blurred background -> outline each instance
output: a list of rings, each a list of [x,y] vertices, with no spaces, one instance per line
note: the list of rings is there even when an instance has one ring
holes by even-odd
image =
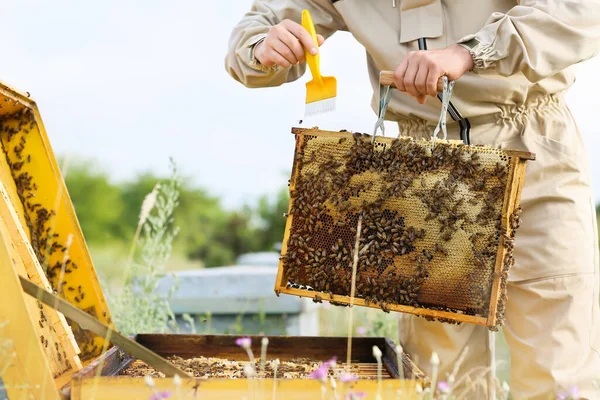
[[[184,0],[135,2],[27,1],[0,2],[3,29],[1,81],[32,94],[39,107],[54,151],[59,159],[66,183],[105,292],[118,294],[109,298],[120,329],[125,331],[172,330],[186,332],[346,335],[346,310],[284,296],[276,299],[273,289],[288,203],[287,181],[291,170],[294,142],[291,126],[371,132],[376,118],[370,107],[372,91],[368,80],[364,49],[347,33],[337,33],[325,43],[321,55],[323,73],[338,78],[337,113],[309,119],[303,117],[306,76],[294,83],[277,88],[248,89],[231,79],[223,67],[230,31],[251,5],[251,1],[212,2]],[[164,226],[175,234],[164,262],[149,266],[139,261],[133,281],[123,282],[121,270],[131,248],[143,198],[158,184],[174,183],[170,157],[178,168],[177,205],[171,208],[174,221]],[[596,200],[600,203],[600,160],[593,155],[600,146],[597,103],[591,96],[599,91],[600,58],[579,65],[579,79],[568,95],[568,101],[579,124],[589,153]],[[373,310],[357,310],[355,334],[396,337],[395,315]],[[160,296],[145,305],[156,318],[154,324],[143,324],[139,306],[133,314],[126,294],[129,286],[133,293],[156,293]],[[397,127],[387,123],[387,136],[395,136]],[[509,359],[506,347],[499,347],[499,358]]]

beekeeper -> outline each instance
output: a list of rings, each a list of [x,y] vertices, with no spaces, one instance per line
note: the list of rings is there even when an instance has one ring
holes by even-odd
[[[397,89],[393,91],[386,119],[398,122],[401,134],[429,137],[438,121],[441,103],[435,97],[437,79],[444,75],[456,81],[451,100],[460,113],[471,121],[471,142],[536,153],[536,160],[528,163],[522,202],[523,211],[515,245],[516,264],[510,273],[504,334],[511,350],[511,391],[516,399],[548,399],[549,395],[577,386],[582,398],[600,399],[594,380],[600,379],[600,325],[597,227],[587,156],[580,133],[564,98],[565,92],[575,80],[573,65],[596,55],[600,49],[600,0],[491,0],[469,1],[423,0],[321,0],[315,1],[263,0],[254,2],[250,10],[233,29],[225,62],[227,73],[247,87],[272,87],[296,80],[305,73],[304,47],[315,55],[318,50],[300,23],[303,8],[310,11],[321,44],[336,31],[349,31],[366,49],[369,74],[374,87],[373,108],[378,109],[378,74],[380,70],[394,70]],[[467,344],[470,349],[458,375],[490,362],[488,333],[485,327],[466,324],[459,326],[428,321],[408,314],[400,314],[401,341],[408,354],[418,357],[419,365],[426,373],[430,373],[429,357],[436,350],[441,360],[440,377],[445,377]],[[458,125],[448,118],[448,135],[458,139]],[[418,51],[419,38],[426,38],[428,50]],[[466,398],[482,398],[472,392]]]

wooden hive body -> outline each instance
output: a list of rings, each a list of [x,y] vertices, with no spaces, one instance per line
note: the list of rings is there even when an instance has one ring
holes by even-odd
[[[320,382],[289,371],[292,366],[285,363],[294,362],[293,366],[311,365],[314,371],[315,364],[336,357],[339,364],[336,370],[338,374],[345,368],[347,338],[341,337],[319,337],[277,336],[271,337],[267,349],[266,373],[255,383],[247,382],[241,371],[241,365],[248,363],[248,356],[244,350],[236,345],[234,335],[195,335],[141,334],[136,336],[136,341],[166,358],[174,356],[180,357],[179,364],[186,372],[195,370],[194,379],[183,379],[180,391],[181,399],[205,398],[218,399],[243,398],[272,399],[273,376],[270,362],[278,358],[281,362],[277,378],[277,398],[284,399],[320,398]],[[150,368],[139,368],[143,364],[124,354],[115,346],[109,352],[89,365],[73,377],[71,386],[65,389],[64,394],[72,400],[90,399],[93,394],[96,400],[115,398],[117,394],[128,399],[147,399],[153,393],[143,380],[144,375],[153,376],[158,389],[174,392],[175,388],[172,378],[165,378]],[[398,354],[392,342],[386,338],[371,337],[367,338],[354,338],[352,343],[351,372],[360,378],[352,390],[364,391],[372,395],[377,392],[377,364],[372,352],[373,345],[382,350],[382,375],[386,389],[392,395],[386,395],[384,399],[393,399],[397,389],[403,387],[407,394],[414,394],[416,383],[428,388],[430,381],[416,366],[406,354],[402,354],[404,380],[398,379]],[[256,358],[256,368],[260,375],[261,336],[251,336],[253,352]],[[237,364],[231,368],[232,374],[224,371],[221,362]],[[203,356],[206,360],[196,360]],[[221,377],[210,378],[215,374]],[[305,364],[303,360],[313,361]],[[223,378],[226,374],[230,379]]]
[[[512,253],[515,232],[518,227],[519,204],[527,160],[534,160],[534,154],[451,142],[379,137],[372,143],[372,136],[346,132],[329,132],[315,129],[294,129],[296,144],[290,187],[290,204],[275,291],[347,306],[350,302],[352,268],[359,216],[362,225],[358,241],[358,258],[354,304],[414,314],[447,322],[480,324],[495,330],[502,324],[507,275],[514,261]]]
[[[3,304],[14,304],[16,308],[25,307],[26,313],[17,321],[9,308],[0,308],[0,322],[6,325],[0,336],[9,335],[16,358],[9,363],[3,378],[8,395],[18,399],[22,395],[30,395],[34,398],[58,398],[58,388],[69,382],[71,375],[102,352],[103,347],[110,345],[105,340],[79,328],[77,324],[50,308],[22,292],[18,276],[26,277],[36,284],[59,295],[77,307],[88,312],[106,324],[111,324],[110,314],[62,176],[44,127],[37,105],[30,97],[0,82],[0,189],[1,245],[5,248],[2,271],[8,286],[19,290],[17,298],[12,291],[4,290],[0,294]],[[24,340],[31,335],[36,338],[37,344]],[[15,332],[21,332],[24,337],[15,338]],[[12,298],[5,298],[10,291]]]

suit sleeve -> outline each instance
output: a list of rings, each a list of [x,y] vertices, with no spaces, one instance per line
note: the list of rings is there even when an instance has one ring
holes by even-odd
[[[334,7],[331,0],[254,0],[251,9],[234,28],[230,36],[228,50],[225,60],[225,69],[234,79],[247,87],[272,87],[296,80],[305,73],[306,65],[300,64],[286,68],[276,66],[268,67],[261,65],[254,57],[254,46],[265,38],[270,28],[287,18],[301,24],[301,17],[303,9],[308,9],[312,17],[316,32],[326,39],[339,30],[347,30],[342,18]]]
[[[509,76],[521,72],[533,83],[553,75],[573,65],[594,57],[600,51],[600,0],[520,0],[519,4],[505,13],[494,13],[482,29],[461,39],[457,42],[470,51],[475,65],[474,72],[494,67],[501,76]]]

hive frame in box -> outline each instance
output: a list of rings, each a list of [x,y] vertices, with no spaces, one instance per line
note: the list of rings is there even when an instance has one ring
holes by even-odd
[[[60,170],[47,136],[37,105],[30,96],[0,82],[0,236],[0,247],[4,246],[1,263],[5,280],[0,296],[1,304],[10,304],[20,311],[18,319],[12,309],[0,308],[0,323],[5,325],[0,333],[0,340],[8,333],[9,342],[14,346],[16,357],[2,376],[8,395],[15,398],[30,393],[36,398],[57,398],[49,395],[67,382],[72,374],[101,353],[102,347],[111,345],[103,339],[82,329],[59,313],[22,292],[19,275],[48,290],[57,292],[67,301],[93,315],[107,325],[111,325],[111,317]]]
[[[467,151],[491,151],[506,158],[506,169],[505,184],[501,200],[501,213],[498,217],[501,223],[503,234],[498,234],[497,244],[491,257],[495,257],[489,272],[491,283],[486,294],[487,308],[485,313],[470,315],[460,310],[436,307],[428,307],[400,304],[384,303],[385,310],[409,313],[431,319],[454,323],[468,323],[486,326],[491,330],[496,330],[503,321],[503,299],[501,295],[504,289],[508,271],[514,261],[512,253],[514,234],[518,226],[518,217],[520,200],[527,160],[535,160],[535,155],[525,151],[492,149],[481,146],[468,146],[454,142],[451,146]],[[321,140],[323,148],[331,150],[342,143],[349,143],[357,139],[354,134],[345,131],[337,132],[324,131],[317,128],[307,129],[293,128],[292,133],[296,135],[296,142],[293,167],[290,182],[290,201],[277,276],[274,289],[277,295],[281,293],[303,297],[313,298],[316,302],[328,301],[336,305],[349,305],[351,300],[349,296],[350,290],[346,289],[346,294],[338,294],[315,288],[301,282],[294,283],[305,286],[300,288],[289,286],[288,274],[285,270],[291,231],[294,226],[294,196],[303,196],[296,186],[303,166],[309,162],[315,163],[314,159],[303,155],[304,144],[313,138]],[[314,272],[316,268],[323,279],[336,271],[326,270],[323,259],[332,255],[320,252],[317,256],[322,258],[308,266],[297,263],[295,269],[303,268]],[[417,143],[412,138],[396,139],[378,136],[374,142],[375,146],[382,146],[386,149],[392,148],[394,142],[401,140]],[[383,308],[381,304],[355,296],[351,304],[375,308]],[[329,203],[323,207],[329,212],[333,204],[328,192],[325,197]],[[312,223],[316,226],[317,222],[307,218],[297,223]],[[343,163],[333,164],[338,171],[346,167]],[[371,142],[372,136],[357,134],[362,138]],[[434,146],[447,141],[439,141],[434,142],[426,141]],[[347,263],[341,268],[346,268],[352,263]],[[297,253],[289,256],[298,258]],[[311,157],[317,152],[314,148]],[[311,237],[315,231],[310,230]],[[307,188],[301,188],[308,193]],[[329,182],[336,178],[331,177]]]
[[[129,400],[147,400],[152,393],[142,378],[119,375],[134,361],[116,346],[74,375],[70,385],[63,388],[60,393],[69,400],[83,400],[93,397],[97,400],[112,399],[118,395]],[[405,380],[399,380],[397,349],[389,339],[378,337],[362,337],[352,340],[352,360],[367,369],[365,375],[360,374],[354,389],[372,394],[377,393],[377,382],[373,373],[377,365],[371,351],[373,346],[378,346],[382,352],[383,386],[387,399],[396,398],[396,389],[403,387],[413,395],[417,383],[425,388],[430,386],[430,381],[405,353],[401,356]],[[245,362],[249,359],[245,350],[235,344],[236,335],[149,334],[137,334],[134,340],[165,358],[174,355],[187,359],[199,356]],[[346,358],[347,337],[271,336],[267,349],[267,361],[278,359],[285,361],[296,358],[306,358],[322,362],[335,356],[338,360]],[[228,379],[217,378],[207,379],[182,379],[180,395],[182,399],[226,399],[248,397],[249,383],[246,378]],[[297,378],[283,380],[278,373],[277,384],[277,399],[290,399],[319,398],[321,384],[318,380]],[[265,390],[261,399],[272,399],[273,378],[261,378],[257,384]],[[158,390],[176,392],[172,379],[156,377],[154,381]],[[251,348],[256,357],[260,356],[262,336],[250,336]]]

